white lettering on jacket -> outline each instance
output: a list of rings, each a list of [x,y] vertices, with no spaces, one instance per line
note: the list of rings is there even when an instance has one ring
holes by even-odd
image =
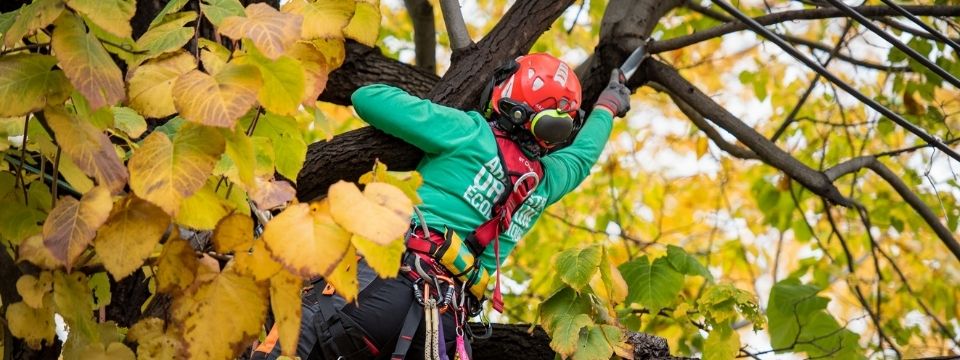
[[[495,201],[503,194],[506,189],[502,180],[505,176],[501,164],[499,157],[497,155],[483,165],[475,175],[473,182],[465,191],[462,196],[473,208],[488,218],[491,216],[492,208]]]

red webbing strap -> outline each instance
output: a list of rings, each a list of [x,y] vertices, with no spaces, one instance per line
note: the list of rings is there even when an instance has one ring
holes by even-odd
[[[477,228],[474,232],[473,238],[477,241],[480,249],[485,249],[492,240],[496,259],[495,286],[491,301],[493,308],[502,314],[504,308],[500,278],[500,263],[499,236],[509,228],[514,214],[517,209],[526,199],[539,183],[543,176],[542,164],[537,160],[529,160],[517,144],[511,140],[501,131],[494,129],[502,161],[506,175],[514,185],[511,192],[503,202],[494,207],[492,217]],[[535,174],[535,178],[525,175],[531,172]]]
[[[493,309],[499,313],[503,313],[504,305],[502,297],[502,293],[500,283],[500,263],[499,240],[498,236],[493,242],[496,261],[496,273],[495,286],[491,302]]]

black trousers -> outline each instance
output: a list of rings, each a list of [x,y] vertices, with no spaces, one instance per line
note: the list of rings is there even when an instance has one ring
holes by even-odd
[[[301,331],[296,354],[303,359],[310,359],[312,354],[314,359],[323,359],[321,350],[314,347],[319,343],[324,343],[324,337],[329,335],[322,320],[318,318],[321,312],[319,301],[332,301],[335,308],[358,325],[369,340],[377,349],[380,354],[362,356],[374,359],[389,359],[393,353],[406,316],[411,306],[420,306],[415,302],[412,281],[401,275],[395,278],[387,279],[379,278],[362,259],[358,268],[358,278],[361,290],[355,302],[348,304],[338,295],[327,296],[320,294],[326,284],[322,280],[316,283],[303,297]],[[446,312],[441,317],[441,324],[448,357],[453,360],[456,349],[456,330],[452,312]],[[423,359],[424,351],[425,325],[422,318],[421,322],[405,359]],[[252,359],[276,359],[280,354],[280,346],[277,342],[272,348],[259,347]],[[358,353],[366,349],[339,349],[343,352]],[[470,343],[466,341],[467,352],[470,353]]]

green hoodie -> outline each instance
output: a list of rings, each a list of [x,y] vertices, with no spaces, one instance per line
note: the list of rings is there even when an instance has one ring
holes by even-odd
[[[351,99],[358,115],[368,123],[423,150],[425,155],[416,169],[423,176],[423,183],[417,192],[424,202],[419,206],[429,227],[441,229],[445,226],[454,230],[464,239],[477,227],[490,218],[494,202],[505,189],[503,183],[504,176],[499,157],[496,141],[486,119],[478,112],[460,110],[444,106],[413,96],[398,88],[380,84],[363,86],[354,92]],[[567,193],[575,189],[589,174],[591,168],[598,158],[609,136],[612,125],[612,114],[604,109],[592,111],[579,134],[570,146],[551,153],[541,159],[544,170],[544,179],[514,215],[509,229],[499,237],[500,260],[504,261],[524,234],[528,232],[547,206],[558,201]],[[491,275],[496,267],[493,246],[488,246],[480,258],[481,263]]]

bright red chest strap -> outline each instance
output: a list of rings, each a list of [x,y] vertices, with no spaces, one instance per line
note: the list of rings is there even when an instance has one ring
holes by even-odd
[[[543,176],[542,166],[538,159],[531,159],[525,155],[520,146],[499,129],[493,128],[494,134],[497,141],[502,165],[512,186],[508,187],[511,191],[504,199],[494,206],[491,218],[479,226],[470,238],[475,241],[478,249],[485,249],[492,241],[496,260],[496,278],[494,292],[491,300],[493,308],[497,311],[503,313],[503,303],[500,282],[500,263],[499,236],[509,229],[513,215],[539,184]]]

